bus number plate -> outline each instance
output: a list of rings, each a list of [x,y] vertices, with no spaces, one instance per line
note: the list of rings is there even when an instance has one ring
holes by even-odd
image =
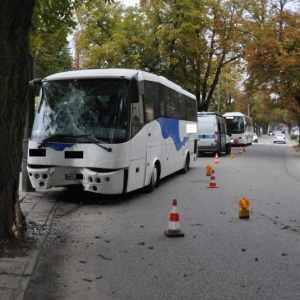
[[[71,173],[69,174],[65,174],[65,180],[75,180],[76,178],[76,174],[75,173]]]

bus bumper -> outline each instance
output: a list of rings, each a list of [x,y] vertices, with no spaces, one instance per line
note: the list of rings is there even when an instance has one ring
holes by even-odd
[[[52,187],[65,187],[77,185],[83,185],[84,190],[97,193],[106,194],[119,194],[123,193],[123,189],[125,177],[125,173],[124,169],[108,172],[99,172],[93,171],[87,168],[65,167],[53,167],[37,168],[28,166],[27,168],[29,177],[33,188],[36,189],[48,189]]]

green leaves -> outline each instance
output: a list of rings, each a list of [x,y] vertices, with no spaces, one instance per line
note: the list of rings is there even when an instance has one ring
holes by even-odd
[[[279,95],[278,99],[299,99],[299,50],[300,46],[299,31],[299,14],[291,13],[283,8],[287,1],[243,0],[226,1],[222,0],[180,0],[140,0],[140,6],[126,7],[117,1],[91,0],[60,1],[38,0],[36,6],[32,39],[32,49],[40,51],[53,43],[49,35],[54,36],[58,48],[66,45],[66,36],[73,30],[77,63],[77,67],[86,68],[118,67],[142,69],[165,76],[196,95],[199,110],[216,109],[218,100],[221,99],[221,109],[227,111],[233,103],[245,98],[250,105],[253,89],[265,92],[264,99],[270,98],[272,94]],[[244,93],[241,88],[241,78],[246,75],[252,83],[250,92]]]

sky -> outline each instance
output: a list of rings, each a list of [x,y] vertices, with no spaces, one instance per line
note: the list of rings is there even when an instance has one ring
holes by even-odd
[[[139,0],[118,0],[122,2],[127,6],[134,6],[135,4],[139,4]],[[300,0],[295,0],[287,4],[287,7],[292,7],[290,8],[296,9],[298,6],[298,10],[300,8],[300,4],[297,2]]]
[[[139,4],[139,0],[121,0],[121,2],[122,2],[127,6],[134,6],[135,4]]]

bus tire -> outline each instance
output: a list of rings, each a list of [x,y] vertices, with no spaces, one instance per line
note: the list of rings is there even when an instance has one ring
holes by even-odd
[[[150,179],[150,183],[144,189],[146,193],[151,193],[155,188],[159,186],[159,170],[157,166],[157,164],[155,164],[153,168],[152,173]]]
[[[184,166],[180,171],[181,174],[186,174],[189,169],[190,162],[190,158],[189,153],[186,158]]]

